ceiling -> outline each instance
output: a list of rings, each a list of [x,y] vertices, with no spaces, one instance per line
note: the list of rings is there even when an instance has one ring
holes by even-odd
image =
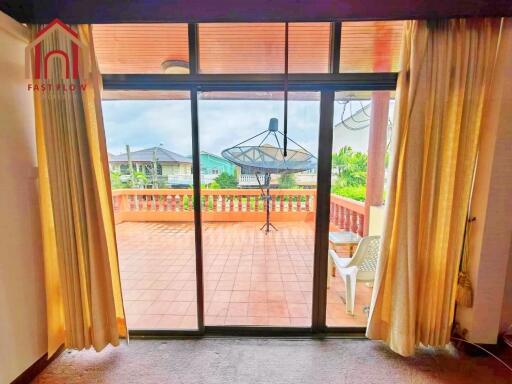
[[[512,0],[364,0],[252,0],[248,1],[232,0],[93,0],[86,1],[66,0],[0,0],[0,9],[19,21],[29,23],[47,23],[55,18],[59,18],[69,24],[80,23],[171,22],[231,22],[250,21],[254,22],[279,21],[321,21],[352,20],[416,19],[481,16],[512,16]]]
[[[199,62],[199,71],[206,74],[275,73],[284,73],[285,23],[200,23],[198,30]],[[188,24],[167,23],[169,24],[93,24],[93,32],[96,55],[102,74],[140,74],[163,73],[162,63],[166,61],[179,61],[188,62]],[[367,21],[365,22],[347,22],[342,25],[340,57],[340,72],[394,72],[398,70],[398,64],[403,21]],[[289,23],[289,73],[325,73],[329,72],[330,23]]]

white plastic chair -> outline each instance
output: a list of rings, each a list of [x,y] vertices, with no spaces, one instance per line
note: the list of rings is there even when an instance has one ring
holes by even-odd
[[[356,282],[358,281],[370,283],[374,281],[377,262],[379,254],[380,236],[368,236],[362,238],[353,256],[354,257],[339,257],[334,250],[329,250],[329,273],[328,286],[330,286],[330,275],[333,268],[333,264],[343,280],[345,284],[346,294],[346,312],[352,315],[354,314]]]

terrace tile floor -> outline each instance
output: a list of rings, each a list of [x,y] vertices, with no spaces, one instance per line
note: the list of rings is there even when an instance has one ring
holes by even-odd
[[[310,326],[311,316],[314,234],[313,222],[276,222],[279,231],[266,234],[259,230],[262,224],[253,222],[235,223],[204,223],[203,245],[204,263],[205,325]],[[165,223],[125,222],[116,226],[124,302],[129,329],[197,329],[197,319],[194,236],[193,223]],[[344,301],[344,286],[340,278],[335,277],[327,295],[327,326],[365,326],[368,319],[363,307],[370,304],[371,288],[358,283],[355,316],[346,314]]]

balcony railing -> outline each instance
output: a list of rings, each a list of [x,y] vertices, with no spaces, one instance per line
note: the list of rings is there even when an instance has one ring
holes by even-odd
[[[113,202],[116,223],[128,222],[175,221],[173,222],[193,221],[193,189],[119,189],[113,191]],[[265,202],[258,189],[201,189],[202,220],[206,221],[229,222],[250,221],[257,222],[265,220],[266,211]],[[272,221],[311,221],[315,220],[316,189],[273,189],[271,193],[270,209]],[[357,201],[331,194],[331,223],[341,229],[348,230],[363,235],[365,215],[364,204]]]
[[[314,173],[299,173],[294,175],[295,183],[302,186],[312,186],[316,185],[317,179],[317,175]],[[257,187],[259,184],[256,175],[252,174],[242,174],[238,176],[239,187]],[[280,175],[275,175],[271,175],[271,180],[273,184],[278,184],[279,178]],[[263,182],[263,176],[260,176],[260,182]]]

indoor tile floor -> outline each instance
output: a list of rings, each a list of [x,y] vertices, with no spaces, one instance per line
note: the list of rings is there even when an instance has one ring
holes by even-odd
[[[204,223],[203,228],[204,277],[205,299],[205,325],[305,326],[311,326],[311,316],[314,231],[313,222],[276,222],[278,230],[265,235],[260,229],[261,223],[252,222],[236,223]],[[116,225],[123,291],[128,327],[132,329],[193,329],[197,327],[194,233],[193,223],[158,223],[127,222]],[[327,325],[332,326],[365,326],[367,319],[364,307],[370,304],[371,288],[359,283],[356,292],[356,307],[354,316],[346,314],[344,301],[344,286],[340,278],[335,277],[327,297]]]

